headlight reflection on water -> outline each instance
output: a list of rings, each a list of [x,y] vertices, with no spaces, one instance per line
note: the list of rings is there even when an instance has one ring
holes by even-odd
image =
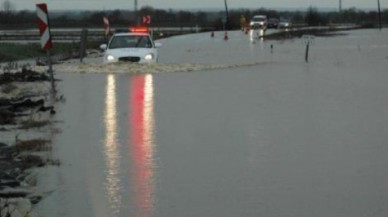
[[[107,75],[107,80],[106,89],[104,123],[105,121],[105,159],[106,163],[105,180],[105,187],[109,198],[109,202],[112,210],[115,215],[119,212],[121,206],[120,185],[120,179],[118,175],[120,166],[120,156],[118,151],[117,128],[117,113],[116,90],[116,80],[115,75]]]
[[[131,215],[136,216],[149,217],[153,216],[154,202],[154,110],[154,84],[152,75],[139,75],[131,76],[130,86],[130,115],[129,122],[131,131],[130,132],[129,146],[131,163],[130,174],[131,179],[129,185],[131,202],[126,202],[122,201],[123,180],[120,180],[120,158],[118,136],[118,123],[116,75],[107,75],[104,122],[105,122],[105,162],[106,166],[105,177],[105,190],[108,196],[110,207],[114,216],[119,216],[122,209],[130,204],[131,208]]]
[[[250,41],[255,42],[257,40],[261,41],[260,42],[264,41],[265,31],[262,29],[258,30],[252,30],[249,32],[250,40]]]

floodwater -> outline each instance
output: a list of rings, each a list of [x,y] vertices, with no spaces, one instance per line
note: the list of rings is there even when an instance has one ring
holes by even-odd
[[[55,147],[53,155],[61,161],[61,167],[47,171],[43,185],[56,187],[38,207],[43,216],[124,217],[223,216],[272,217],[287,216],[310,217],[362,217],[367,216],[382,217],[388,215],[388,135],[388,52],[387,31],[359,30],[344,36],[314,39],[310,49],[309,63],[304,62],[305,45],[303,39],[280,41],[253,41],[241,32],[230,32],[230,41],[223,41],[222,37],[211,39],[209,34],[186,35],[162,40],[161,63],[197,63],[234,65],[234,67],[179,73],[130,74],[56,73],[62,81],[59,86],[67,101],[59,105],[58,126],[63,132],[54,138]]]

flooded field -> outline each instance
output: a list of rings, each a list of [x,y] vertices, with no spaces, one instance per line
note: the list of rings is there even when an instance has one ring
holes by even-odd
[[[305,43],[299,38],[281,41],[267,41],[256,38],[256,33],[246,35],[238,31],[229,33],[229,41],[223,41],[223,33],[217,31],[215,39],[208,33],[188,35],[161,40],[160,64],[142,66],[141,70],[135,65],[100,65],[101,59],[87,59],[84,65],[72,63],[55,66],[56,76],[63,81],[57,85],[67,100],[60,104],[56,116],[61,133],[54,137],[53,155],[62,162],[59,168],[48,167],[42,170],[40,186],[48,195],[37,207],[42,216],[83,217],[130,216],[154,217],[189,216],[221,216],[226,217],[245,216],[358,217],[369,216],[382,217],[388,214],[387,182],[388,176],[388,138],[386,132],[388,125],[388,46],[386,30],[361,30],[348,32],[344,36],[320,38],[316,37],[311,45],[309,63],[304,61]]]

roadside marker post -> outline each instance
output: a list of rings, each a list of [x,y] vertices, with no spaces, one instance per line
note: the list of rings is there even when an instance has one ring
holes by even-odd
[[[104,16],[103,19],[103,25],[105,36],[108,36],[110,31],[110,26],[108,17]]]
[[[227,29],[226,31],[227,17],[222,17],[221,20],[223,24],[223,30],[225,31],[224,36],[224,41],[227,41],[229,39]]]
[[[51,34],[49,26],[48,14],[47,5],[45,4],[37,4],[36,7],[37,11],[38,25],[40,33],[40,37],[41,46],[43,50],[48,50],[52,48]]]
[[[305,62],[308,62],[309,50],[310,45],[312,45],[314,41],[314,36],[312,35],[303,35],[302,37],[304,41],[305,46],[306,44],[305,58]]]
[[[87,39],[88,35],[88,31],[85,27],[84,30],[83,28],[81,32],[80,49],[79,53],[80,59],[81,64],[83,61],[83,59],[86,55]]]
[[[103,19],[103,25],[104,31],[105,41],[108,42],[108,38],[110,33],[110,26],[108,17],[104,16]]]
[[[229,38],[228,33],[229,32],[225,31],[224,35],[224,39],[226,42]]]
[[[43,3],[41,4],[36,4],[37,19],[40,36],[41,48],[46,51],[48,66],[49,64],[49,70],[52,89],[52,93],[55,95],[56,92],[55,87],[54,80],[50,50],[52,47],[51,32],[50,34],[49,20],[47,6],[47,4]]]

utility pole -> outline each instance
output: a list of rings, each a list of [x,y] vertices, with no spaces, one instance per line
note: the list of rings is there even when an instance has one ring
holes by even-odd
[[[379,29],[381,30],[382,29],[381,16],[381,15],[380,0],[378,0],[378,9],[379,23]]]
[[[225,25],[228,29],[229,19],[229,14],[228,9],[227,0],[224,0],[225,8],[225,12],[226,20],[225,18],[226,21]]]
[[[135,22],[138,26],[140,23],[139,24],[138,12],[138,1],[136,0],[134,0],[134,10],[135,18]]]
[[[339,0],[339,12],[342,12],[342,0]]]

